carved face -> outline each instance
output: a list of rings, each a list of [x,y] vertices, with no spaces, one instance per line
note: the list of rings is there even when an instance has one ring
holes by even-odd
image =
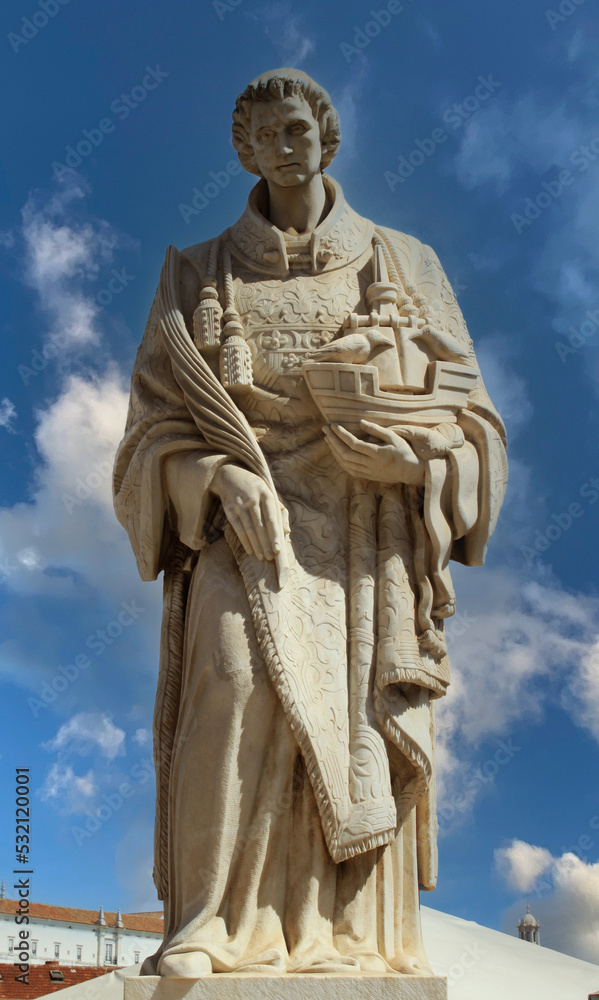
[[[262,175],[268,183],[283,187],[305,186],[320,170],[322,151],[319,126],[313,115],[310,107],[302,96],[296,95],[279,101],[255,102],[252,107],[251,115],[250,138],[256,161]]]

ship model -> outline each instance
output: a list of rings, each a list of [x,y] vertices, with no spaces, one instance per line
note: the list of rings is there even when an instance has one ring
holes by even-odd
[[[455,423],[481,373],[471,363],[465,348],[451,335],[434,329],[426,320],[414,315],[400,315],[398,307],[399,286],[389,280],[383,248],[377,243],[374,249],[374,280],[365,292],[369,315],[350,314],[343,323],[344,335],[314,352],[302,366],[302,373],[312,396],[327,424],[338,423],[353,431],[359,430],[360,420],[367,420],[380,426],[413,425],[431,427],[443,423]],[[419,339],[425,351],[417,344]]]

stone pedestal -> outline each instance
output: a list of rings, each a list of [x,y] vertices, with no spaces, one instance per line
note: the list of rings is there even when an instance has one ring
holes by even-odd
[[[297,974],[260,976],[251,974],[215,974],[198,980],[172,979],[150,976],[125,979],[124,1000],[447,1000],[447,980],[443,977],[426,978],[363,973],[350,976],[342,974]]]

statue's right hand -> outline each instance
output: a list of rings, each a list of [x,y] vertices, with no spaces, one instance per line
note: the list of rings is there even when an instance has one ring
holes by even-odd
[[[280,536],[281,517],[277,510],[275,498],[268,486],[260,477],[239,465],[226,463],[217,471],[212,482],[211,491],[220,498],[226,516],[248,554],[262,561],[273,561],[281,551],[284,541]]]

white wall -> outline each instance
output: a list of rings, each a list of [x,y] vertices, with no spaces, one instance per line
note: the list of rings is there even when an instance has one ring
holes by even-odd
[[[30,964],[42,964],[46,961],[56,960],[55,945],[59,945],[58,961],[62,964],[76,966],[133,965],[155,952],[163,934],[119,929],[112,927],[100,927],[91,925],[47,920],[31,917],[29,925],[16,926],[13,914],[0,914],[0,962],[18,962],[19,930],[29,929]],[[112,963],[106,961],[106,943],[112,944]],[[37,942],[36,955],[33,954],[33,942]],[[81,958],[77,957],[77,947],[81,947]],[[13,938],[13,950],[11,953],[9,942]],[[101,948],[98,953],[99,935]]]

